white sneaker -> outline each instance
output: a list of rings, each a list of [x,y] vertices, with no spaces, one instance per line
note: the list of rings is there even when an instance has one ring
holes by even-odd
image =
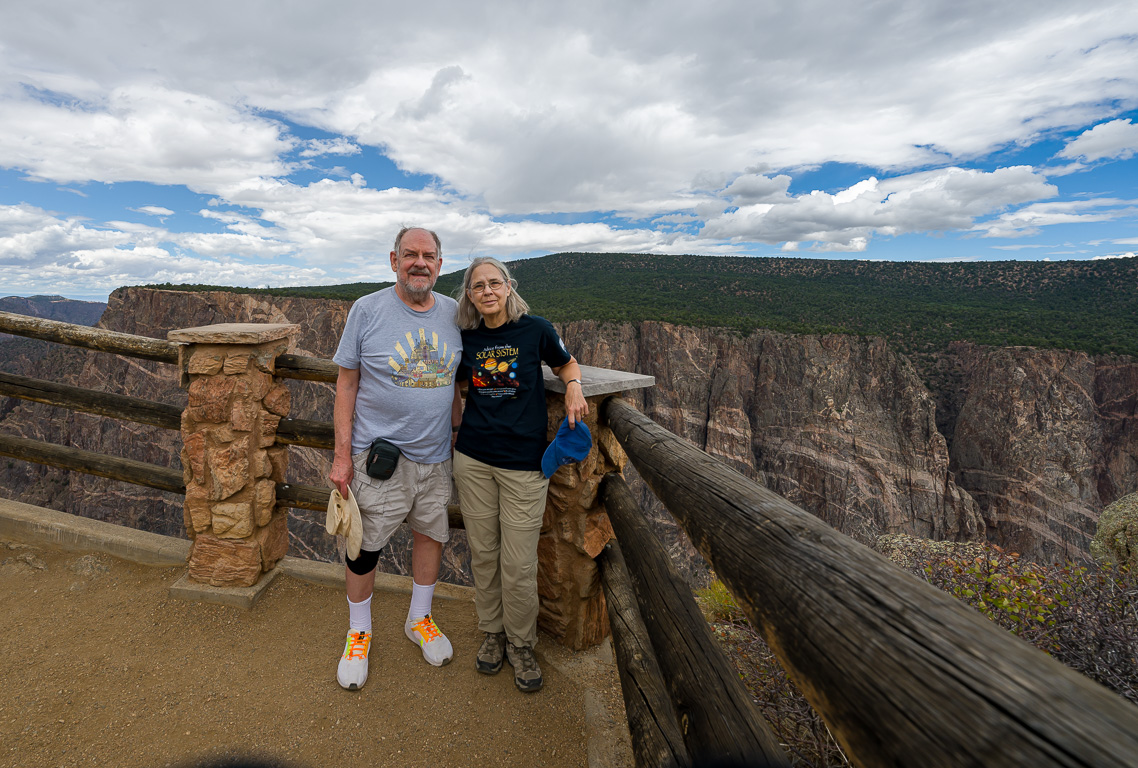
[[[431,615],[414,622],[409,617],[405,623],[405,635],[422,649],[424,659],[433,666],[443,666],[452,660],[453,652],[452,645],[448,639],[438,628]]]
[[[364,685],[368,676],[368,655],[372,633],[365,631],[349,631],[343,653],[339,661],[337,672],[337,678],[340,685],[347,690],[358,690]]]

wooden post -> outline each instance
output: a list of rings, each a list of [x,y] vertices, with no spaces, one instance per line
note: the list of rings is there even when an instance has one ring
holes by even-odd
[[[679,725],[678,719],[638,605],[636,595],[619,545],[614,539],[597,558],[604,590],[636,768],[686,768],[692,765]]]
[[[609,633],[608,619],[595,558],[613,535],[598,491],[600,482],[606,472],[623,470],[627,458],[613,434],[598,422],[600,402],[611,393],[652,386],[655,379],[647,376],[581,365],[583,390],[591,411],[585,420],[593,439],[593,449],[584,461],[562,467],[551,478],[538,549],[539,627],[569,647],[578,650],[597,644]],[[564,384],[546,368],[545,381],[548,417],[548,439],[552,440],[564,416]]]
[[[278,422],[290,412],[290,391],[273,375],[276,356],[287,350],[299,326],[288,324],[224,324],[169,332],[170,341],[183,343],[179,356],[183,385],[189,388],[189,400],[181,422],[184,447],[181,454],[186,492],[184,519],[187,533],[193,540],[187,573],[192,580],[220,587],[251,587],[288,552],[287,513],[277,504],[276,483],[284,483],[288,447],[275,445]]]
[[[660,541],[651,530],[625,481],[614,473],[604,478],[601,491],[618,540],[629,553],[626,563],[640,611],[681,723],[684,741],[695,763],[777,766],[788,764],[779,742],[765,722],[696,603],[689,586],[683,582]]]

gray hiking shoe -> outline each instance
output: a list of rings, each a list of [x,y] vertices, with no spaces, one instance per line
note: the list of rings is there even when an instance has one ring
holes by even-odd
[[[507,642],[506,634],[502,632],[485,632],[485,638],[476,655],[476,670],[484,674],[491,675],[499,672],[503,664],[505,649]]]
[[[506,658],[514,669],[515,685],[521,692],[535,692],[541,689],[543,682],[542,675],[532,648],[528,646],[517,646],[508,642],[506,649]]]

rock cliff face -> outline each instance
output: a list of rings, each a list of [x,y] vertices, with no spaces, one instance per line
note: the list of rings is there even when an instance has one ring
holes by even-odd
[[[560,326],[568,346],[582,363],[654,375],[657,387],[631,396],[637,405],[658,422],[847,533],[865,541],[887,532],[958,541],[986,537],[1038,560],[1085,555],[1099,512],[1107,503],[1138,488],[1138,364],[1128,360],[1094,360],[1080,353],[956,345],[943,360],[956,387],[953,392],[930,392],[907,362],[880,340],[843,336],[790,336],[763,331],[747,337],[656,322],[616,325],[581,322]],[[303,328],[294,352],[330,359],[349,307],[349,302],[123,288],[112,296],[100,326],[163,339],[168,330],[224,322],[294,322]],[[182,533],[181,497],[20,462],[0,463],[0,495],[175,535]],[[0,430],[168,466],[178,466],[179,436],[172,432],[9,401],[0,404]],[[124,393],[185,407],[173,367],[56,347],[41,360],[21,359],[19,373]],[[292,553],[318,559],[337,559],[335,544],[322,530],[322,514],[292,510],[289,523]],[[698,581],[701,564],[661,507],[629,470],[642,502],[683,569]],[[293,417],[331,420],[332,386],[291,381]],[[289,480],[323,486],[329,453],[290,447]],[[444,579],[465,581],[464,543],[459,535],[444,556]],[[409,547],[397,541],[384,566],[407,573]]]
[[[1138,487],[1138,366],[1132,361],[1093,359],[1079,352],[1025,348],[990,348],[961,343],[954,345],[949,355],[962,375],[963,402],[956,417],[951,450],[952,463],[960,485],[968,490],[980,505],[989,540],[1039,561],[1085,558],[1102,508]]]
[[[640,395],[638,406],[654,420],[848,534],[866,540],[883,533],[902,533],[935,539],[968,540],[984,534],[984,524],[977,503],[953,481],[946,442],[935,426],[935,402],[911,369],[879,340],[863,340],[848,336],[788,336],[764,331],[744,338],[717,331],[646,322],[636,327],[572,323],[563,329],[567,344],[585,363],[606,367],[631,368],[656,377],[657,386]],[[668,519],[654,498],[642,491],[641,502],[658,522]],[[683,560],[685,545],[671,538],[672,557]]]
[[[99,319],[107,305],[101,302],[92,302],[67,299],[61,296],[38,295],[29,297],[9,296],[0,298],[0,311],[2,311],[83,325],[94,325]]]

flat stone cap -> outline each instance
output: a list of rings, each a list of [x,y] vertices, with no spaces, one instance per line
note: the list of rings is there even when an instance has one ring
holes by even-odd
[[[187,343],[238,344],[255,345],[271,342],[290,337],[301,330],[299,324],[273,323],[260,324],[256,323],[225,323],[213,325],[168,331],[168,341]]]
[[[654,386],[655,381],[654,377],[640,374],[590,366],[580,365],[583,394],[587,397],[615,393]],[[560,393],[565,393],[565,384],[547,367],[543,366],[545,390]]]

